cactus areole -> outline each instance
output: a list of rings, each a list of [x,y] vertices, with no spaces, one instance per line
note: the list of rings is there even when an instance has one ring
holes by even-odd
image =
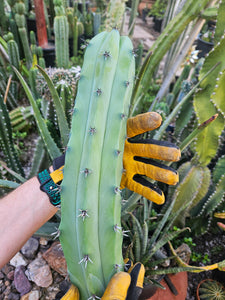
[[[126,123],[135,73],[135,66],[132,43],[128,37],[119,35],[118,30],[114,29],[110,32],[102,32],[94,37],[89,43],[86,49],[83,65],[79,82],[72,122],[71,135],[68,145],[64,170],[64,178],[62,183],[61,202],[62,200],[61,211],[60,239],[66,260],[71,282],[78,287],[81,300],[101,298],[110,279],[116,272],[123,270],[122,241],[123,234],[121,226],[121,205],[120,182],[122,174],[122,166],[123,151],[126,134]]]

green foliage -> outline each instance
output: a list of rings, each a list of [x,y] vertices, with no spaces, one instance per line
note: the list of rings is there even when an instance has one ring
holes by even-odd
[[[165,13],[168,2],[168,0],[156,0],[153,5],[150,11],[150,15],[156,17],[158,19],[162,19]]]
[[[208,256],[208,254],[206,254],[196,253],[194,250],[191,255],[191,261],[194,262],[200,262],[204,264],[206,264],[210,262],[210,260]]]

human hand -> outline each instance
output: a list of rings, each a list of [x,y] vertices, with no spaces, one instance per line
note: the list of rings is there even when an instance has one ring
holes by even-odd
[[[124,170],[121,181],[121,187],[122,189],[126,187],[130,190],[135,192],[158,204],[163,204],[165,200],[163,192],[146,179],[145,176],[157,181],[163,182],[170,185],[175,185],[178,181],[178,173],[173,169],[154,160],[153,159],[168,161],[178,161],[180,158],[180,149],[173,144],[165,141],[159,141],[151,139],[141,139],[137,140],[131,139],[138,135],[158,128],[161,124],[162,119],[158,113],[152,112],[138,115],[127,120],[127,137],[125,144],[123,159],[123,164]]]
[[[145,271],[144,267],[141,263],[137,263],[127,271],[129,272],[119,272],[114,275],[111,279],[101,299],[102,300],[137,300],[140,295],[142,291]],[[79,292],[77,288],[73,284],[69,290],[60,300],[79,300]]]

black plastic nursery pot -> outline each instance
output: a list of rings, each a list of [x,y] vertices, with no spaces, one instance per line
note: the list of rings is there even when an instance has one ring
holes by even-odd
[[[201,37],[198,37],[197,41],[196,50],[199,50],[198,58],[206,57],[205,56],[206,54],[210,52],[214,45],[212,42],[208,42],[201,39]]]
[[[162,24],[163,19],[159,19],[155,17],[154,18],[153,22],[154,20],[154,27],[153,27],[155,31],[160,32],[161,32]]]
[[[55,65],[55,58],[56,60],[55,53],[55,48],[54,44],[49,43],[48,46],[49,47],[43,48],[42,47],[43,51],[43,56],[45,60],[46,66],[47,67],[54,67]]]

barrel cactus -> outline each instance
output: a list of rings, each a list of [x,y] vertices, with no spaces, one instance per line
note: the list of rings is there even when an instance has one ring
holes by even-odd
[[[207,279],[200,282],[200,283],[197,288],[197,299],[199,300],[203,299],[214,300],[220,300],[225,299],[225,289],[223,285],[221,283],[211,279]]]
[[[81,300],[101,297],[111,277],[118,271],[123,270],[122,246],[123,232],[121,225],[121,205],[120,182],[123,168],[122,161],[124,144],[126,136],[126,123],[135,73],[135,61],[132,43],[128,37],[120,36],[118,30],[114,29],[110,32],[102,32],[94,37],[89,43],[85,52],[84,61],[79,82],[72,122],[71,135],[67,149],[61,195],[62,201],[61,212],[60,239],[67,263],[69,275],[72,283],[79,288]]]

